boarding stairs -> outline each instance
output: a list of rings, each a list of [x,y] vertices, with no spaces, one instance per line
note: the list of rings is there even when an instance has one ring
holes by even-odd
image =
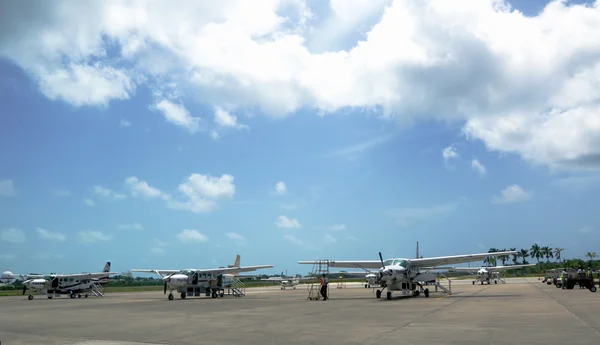
[[[309,294],[308,295],[307,300],[320,300],[321,297],[320,292],[321,287],[320,283],[320,279],[324,273],[328,278],[329,274],[329,260],[317,260],[314,264],[311,274],[313,278],[308,285],[308,290]],[[327,286],[327,296],[329,299],[329,283]]]
[[[437,292],[440,290],[450,295],[452,294],[451,290],[451,286],[452,280],[447,277],[442,273],[438,273],[436,280],[434,284],[435,292]],[[448,287],[446,287],[440,282],[444,279],[448,281]]]
[[[93,283],[92,283],[89,290],[91,294],[95,295],[97,297],[104,297],[104,288],[101,284]]]
[[[234,277],[231,281],[231,290],[234,296],[237,297],[241,297],[245,296],[245,284],[240,280]]]

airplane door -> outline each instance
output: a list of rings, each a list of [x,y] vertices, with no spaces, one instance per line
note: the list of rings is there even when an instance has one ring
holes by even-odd
[[[55,277],[51,282],[51,287],[54,289],[58,288],[59,284],[59,278]]]
[[[196,272],[193,274],[192,285],[196,285],[198,284],[199,276],[198,272]]]
[[[222,285],[223,281],[223,276],[221,273],[219,276],[218,274],[217,281],[217,286],[221,287],[223,284]]]

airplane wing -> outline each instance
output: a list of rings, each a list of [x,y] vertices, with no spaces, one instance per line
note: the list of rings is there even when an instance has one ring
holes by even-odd
[[[521,268],[528,267],[536,266],[536,264],[526,264],[524,265],[516,265],[500,266],[496,266],[486,267],[486,268],[489,272],[493,272],[498,271],[496,272],[502,271]]]
[[[410,260],[411,265],[418,267],[435,267],[446,264],[454,264],[470,262],[481,261],[488,257],[508,255],[513,255],[518,253],[515,251],[506,251],[502,252],[498,252],[484,253],[472,254],[449,256],[427,258],[411,259]]]
[[[76,279],[87,278],[97,278],[104,277],[108,275],[115,275],[119,273],[117,272],[101,272],[97,273],[90,273],[70,274],[61,274],[55,275],[55,277],[62,278],[72,278]]]
[[[233,273],[246,272],[255,271],[261,269],[271,268],[275,266],[271,265],[258,265],[256,266],[247,266],[235,267],[231,267],[223,268],[225,267],[210,269],[196,269],[195,271],[199,273],[210,273],[214,274]]]
[[[377,260],[364,260],[360,261],[329,261],[329,267],[352,268],[360,268],[365,269],[369,268],[373,269],[377,269],[381,268],[381,261]],[[298,261],[298,264],[307,264],[314,265],[319,263],[319,261]]]
[[[132,269],[131,272],[150,273],[155,273],[162,277],[166,275],[174,274],[179,272],[182,270],[162,270],[144,269]]]

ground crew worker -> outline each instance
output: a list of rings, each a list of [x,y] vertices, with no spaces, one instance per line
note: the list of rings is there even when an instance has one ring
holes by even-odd
[[[320,292],[323,297],[324,302],[326,299],[327,301],[327,293],[328,279],[326,275],[327,274],[323,274],[321,280],[321,287]]]
[[[565,289],[566,287],[566,283],[567,275],[565,270],[563,270],[561,274],[561,281],[562,289]]]

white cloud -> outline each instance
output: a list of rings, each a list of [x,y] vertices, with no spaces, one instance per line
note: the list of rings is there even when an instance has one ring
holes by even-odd
[[[125,230],[142,230],[144,229],[142,225],[140,223],[136,222],[135,222],[131,224],[118,224],[117,227],[118,229]]]
[[[170,197],[166,194],[165,194],[158,189],[150,186],[147,182],[139,180],[137,177],[133,176],[132,177],[128,177],[125,181],[126,186],[130,188],[131,195],[135,197],[141,197],[150,199],[153,198],[158,198],[167,199]]]
[[[292,235],[286,234],[285,236],[284,234],[284,239],[289,242],[299,246],[304,246],[304,242],[296,237]]]
[[[213,129],[210,133],[211,138],[214,140],[218,140],[220,137],[219,133],[214,130]]]
[[[189,112],[184,106],[183,104],[176,104],[164,99],[154,104],[153,108],[159,110],[163,115],[167,121],[173,124],[187,129],[190,133],[194,133],[200,130],[200,118],[196,117],[192,117]]]
[[[330,8],[316,24],[306,1],[267,1],[259,3],[233,0],[207,3],[194,1],[183,2],[175,6],[167,2],[95,2],[89,5],[74,1],[55,3],[42,2],[33,9],[18,1],[2,6],[0,56],[13,62],[31,75],[49,99],[62,99],[75,105],[107,104],[111,100],[128,99],[140,83],[169,94],[155,104],[163,104],[163,114],[171,121],[192,131],[198,130],[198,124],[187,111],[168,100],[195,96],[200,103],[233,111],[252,108],[274,117],[283,117],[302,108],[314,109],[321,115],[350,108],[380,114],[382,118],[406,122],[434,120],[454,121],[464,125],[464,133],[470,138],[483,141],[490,150],[516,153],[530,162],[555,167],[600,168],[600,124],[599,113],[600,64],[597,32],[600,19],[600,6],[574,4],[564,1],[552,1],[536,15],[528,16],[511,9],[507,2],[499,0],[466,0],[455,3],[444,0],[330,1]]]
[[[196,230],[192,229],[186,229],[182,231],[177,235],[177,239],[183,243],[187,244],[192,243],[201,243],[206,242],[210,239],[209,238]]]
[[[96,184],[93,188],[93,192],[97,195],[102,197],[116,199],[124,199],[126,196],[123,194],[118,193],[111,190],[105,187],[97,185]]]
[[[92,199],[88,198],[86,198],[82,201],[88,206],[94,206],[95,204],[95,203]]]
[[[364,153],[375,148],[376,147],[383,144],[392,139],[392,135],[387,134],[385,135],[381,135],[365,141],[356,144],[352,144],[348,146],[335,150],[325,156],[326,157],[342,157],[348,160],[353,161],[357,159]]]
[[[9,179],[5,179],[5,180],[0,181],[0,196],[12,196],[16,195],[16,192],[13,181]]]
[[[229,232],[224,235],[226,236],[233,241],[239,245],[244,246],[247,244],[247,241],[245,237],[237,233]]]
[[[510,185],[505,188],[502,192],[500,197],[494,195],[492,199],[492,203],[513,203],[525,201],[531,199],[531,192],[523,190],[520,186],[516,185]]]
[[[328,230],[333,231],[342,231],[347,229],[346,225],[342,224],[334,224],[332,225],[327,227]]]
[[[280,215],[275,223],[276,226],[280,228],[301,228],[301,225],[296,218],[289,218],[283,215]]]
[[[89,243],[100,242],[105,242],[111,240],[114,236],[110,234],[106,234],[100,231],[90,230],[86,230],[84,231],[79,232],[79,238],[81,242]]]
[[[391,210],[386,212],[388,216],[396,219],[398,225],[404,227],[410,226],[419,221],[426,220],[430,220],[447,215],[454,211],[459,206],[454,203],[449,203],[447,204],[434,205],[430,207],[414,208],[400,208]]]
[[[278,181],[280,182],[277,182],[274,188],[275,190],[275,194],[279,195],[283,195],[287,193],[287,189],[286,184],[282,181]]]
[[[228,127],[240,130],[245,129],[250,129],[250,127],[246,125],[237,123],[237,117],[230,114],[225,110],[219,107],[215,107],[214,120],[216,124],[222,127]]]
[[[50,230],[37,227],[36,231],[39,235],[41,238],[50,240],[55,241],[62,242],[66,240],[66,236],[63,234],[58,232],[54,232]]]
[[[331,235],[330,234],[326,234],[323,239],[325,243],[330,243],[328,244],[336,243],[337,241],[337,239]]]
[[[444,161],[446,161],[446,162],[452,159],[455,159],[459,157],[459,155],[455,147],[451,145],[441,150]]]
[[[486,174],[487,170],[486,170],[485,166],[476,159],[473,159],[471,163],[471,167],[476,171],[482,176]]]
[[[6,229],[0,230],[0,240],[13,243],[22,243],[26,241],[26,236],[24,232],[18,229],[13,228],[10,228]]]
[[[178,189],[187,199],[187,201],[169,201],[169,207],[175,209],[180,209],[190,211],[196,213],[208,212],[214,210],[217,206],[216,200],[233,197],[235,193],[234,177],[230,175],[226,174],[216,177],[194,173],[188,177],[188,181],[179,185]]]
[[[119,123],[119,126],[122,127],[129,127],[131,126],[131,122],[127,121],[128,120],[121,119]]]
[[[166,253],[166,251],[164,248],[169,245],[169,243],[162,241],[156,238],[154,238],[154,246],[150,248],[151,252],[157,255],[162,255]]]

